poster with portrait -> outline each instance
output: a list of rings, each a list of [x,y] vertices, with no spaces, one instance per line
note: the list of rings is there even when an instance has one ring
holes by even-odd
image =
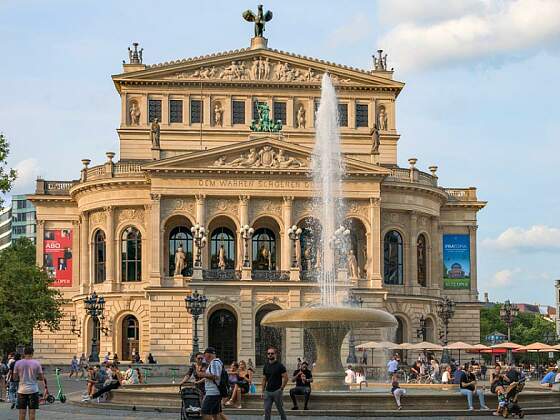
[[[460,290],[463,289],[470,289],[471,285],[470,242],[470,238],[468,234],[443,234],[443,285],[444,289]]]
[[[44,242],[43,246],[44,266],[50,278],[54,280],[51,286],[58,287],[72,287],[72,238],[73,234],[72,229],[47,229],[44,233]]]

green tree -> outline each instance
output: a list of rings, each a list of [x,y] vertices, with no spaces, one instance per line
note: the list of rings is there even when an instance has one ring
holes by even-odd
[[[7,157],[9,153],[9,144],[6,139],[4,135],[0,133],[0,192],[4,194],[11,190],[13,183],[15,180],[17,175],[16,170],[12,169],[8,169],[5,167],[7,162]],[[3,198],[4,197],[0,196],[0,209],[3,204]]]
[[[511,340],[517,344],[526,345],[537,341],[542,342],[546,333],[555,331],[554,323],[547,320],[539,314],[525,313],[519,313],[512,323],[511,330]],[[486,336],[495,331],[502,333],[507,335],[507,325],[500,319],[500,304],[496,304],[491,307],[481,309],[480,326],[481,338],[481,342],[484,342]]]
[[[38,267],[35,262],[35,247],[29,239],[21,238],[10,247],[0,252],[0,351],[7,351],[12,350],[19,344],[31,344],[33,335],[33,329],[47,328],[51,331],[58,330],[60,321],[63,315],[61,308],[63,301],[59,291],[49,287],[52,282],[47,273]]]

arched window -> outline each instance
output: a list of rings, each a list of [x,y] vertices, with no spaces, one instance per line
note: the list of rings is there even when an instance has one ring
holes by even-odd
[[[309,272],[316,269],[319,261],[317,253],[321,246],[320,247],[322,228],[320,224],[315,218],[308,217],[304,219],[299,223],[299,227],[302,229],[302,233],[300,237],[300,248],[299,252],[301,265],[301,270],[304,272]]]
[[[426,238],[424,234],[419,234],[417,241],[417,278],[418,284],[426,288],[427,282],[427,259],[426,255],[427,249],[427,243]]]
[[[276,270],[276,238],[274,233],[272,230],[265,228],[261,228],[256,230],[251,241],[253,246],[252,251],[253,260],[252,265],[253,269],[258,270]]]
[[[429,317],[425,319],[426,339],[426,341],[430,342],[435,343],[435,326],[434,322],[432,318]]]
[[[141,234],[135,227],[129,227],[123,231],[121,238],[121,248],[122,270],[122,282],[128,282],[141,281]]]
[[[269,347],[273,347],[277,349],[279,360],[283,353],[283,329],[271,327],[262,326],[261,322],[265,315],[275,310],[281,309],[275,305],[268,305],[258,310],[256,314],[255,319],[255,360],[257,366],[263,366],[266,361],[266,351]]]
[[[398,316],[396,316],[397,322],[398,324],[395,337],[395,343],[400,344],[404,343],[406,338],[405,324],[402,318]]]
[[[238,333],[237,318],[232,312],[227,309],[218,309],[209,316],[208,323],[208,344],[216,349],[216,355],[222,360],[224,364],[228,365],[233,361],[238,360],[237,355],[237,337]]]
[[[403,242],[402,237],[399,232],[392,230],[385,235],[384,244],[384,283],[392,285],[403,285]]]
[[[220,260],[220,248],[223,248],[223,254],[226,269],[234,269],[235,265],[235,237],[230,229],[223,227],[219,227],[212,232],[210,244],[211,258],[211,269],[217,269],[222,268],[219,266]]]
[[[94,236],[94,283],[101,283],[105,281],[106,277],[106,240],[105,233],[101,230],[97,230]]]
[[[139,324],[137,318],[132,315],[128,315],[123,319],[122,324],[122,332],[121,330],[122,341],[121,360],[132,360],[132,356],[139,352]]]
[[[172,229],[169,235],[169,275],[173,277],[175,270],[175,254],[180,245],[181,246],[186,255],[185,267],[181,274],[186,277],[192,271],[193,261],[193,238],[190,229],[185,226],[179,226]]]

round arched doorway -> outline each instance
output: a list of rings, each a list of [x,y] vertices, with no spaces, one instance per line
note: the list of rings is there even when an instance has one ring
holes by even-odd
[[[282,361],[283,347],[283,329],[262,326],[261,322],[265,315],[273,311],[281,309],[276,305],[267,305],[261,308],[260,308],[255,317],[255,358],[257,367],[265,364],[266,360],[266,350],[271,347],[276,348],[278,353],[278,359]]]
[[[219,309],[211,313],[208,322],[208,345],[216,349],[217,356],[222,360],[225,365],[228,365],[237,359],[237,318],[229,309]]]
[[[138,321],[136,317],[132,315],[128,315],[123,318],[122,324],[121,338],[122,336],[121,345],[121,349],[120,360],[131,361],[133,356],[139,352],[139,325]]]

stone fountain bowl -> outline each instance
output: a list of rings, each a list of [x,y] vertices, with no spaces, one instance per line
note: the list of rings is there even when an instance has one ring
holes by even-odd
[[[344,382],[344,372],[341,359],[341,347],[344,339],[351,329],[357,327],[373,328],[378,327],[386,328],[397,327],[398,323],[395,317],[389,313],[382,310],[366,308],[332,307],[307,307],[273,311],[267,314],[260,323],[264,326],[286,328],[303,328],[309,331],[315,343],[317,357],[315,361],[316,365],[313,371],[314,382],[313,387],[320,390],[339,390],[347,388]]]

